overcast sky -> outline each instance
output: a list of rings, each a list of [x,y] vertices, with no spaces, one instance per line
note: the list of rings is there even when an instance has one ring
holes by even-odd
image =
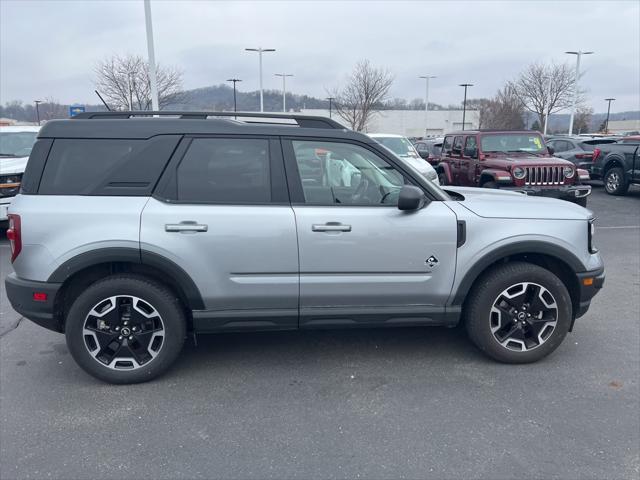
[[[152,6],[157,62],[176,66],[184,72],[184,87],[188,89],[218,84],[233,76],[243,79],[240,90],[258,89],[257,55],[244,51],[245,47],[275,48],[278,52],[264,55],[264,88],[280,88],[281,83],[273,74],[280,71],[296,75],[288,83],[292,91],[325,98],[327,89],[339,85],[359,59],[368,58],[374,65],[386,67],[396,76],[390,96],[411,99],[424,96],[424,82],[416,77],[427,73],[439,76],[431,84],[430,100],[439,104],[460,103],[463,95],[458,83],[473,83],[469,97],[489,96],[531,62],[575,62],[575,57],[562,54],[566,50],[594,50],[597,54],[584,57],[582,86],[587,89],[589,101],[596,112],[606,111],[605,97],[616,97],[613,111],[640,110],[640,0],[579,2],[575,1],[447,1],[404,2],[396,1],[170,1],[152,0]],[[99,103],[93,92],[92,71],[97,61],[113,54],[146,54],[143,0],[80,1],[36,0],[0,0],[0,101],[21,100],[28,102],[50,96],[64,103]]]

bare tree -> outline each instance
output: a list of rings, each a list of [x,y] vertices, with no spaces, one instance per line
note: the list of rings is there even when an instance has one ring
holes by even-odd
[[[588,133],[590,129],[590,126],[593,113],[593,108],[586,106],[579,106],[576,110],[575,118],[574,123],[574,129],[578,134],[583,133]]]
[[[114,56],[99,62],[95,69],[95,83],[98,90],[106,99],[112,108],[134,110],[149,110],[151,106],[151,89],[149,75],[149,65],[141,56],[129,55],[124,57]],[[159,102],[160,109],[178,100],[181,94],[182,86],[182,73],[174,68],[157,66],[157,78]]]
[[[566,64],[549,64],[535,63],[528,66],[526,70],[514,81],[508,84],[525,108],[538,116],[539,125],[544,125],[545,117],[560,110],[567,108],[571,105],[574,91],[576,85],[575,70]]]
[[[335,97],[335,109],[339,116],[354,130],[363,131],[375,112],[379,110],[386,98],[393,81],[393,77],[388,70],[373,67],[368,60],[363,60],[357,64],[347,81],[346,85],[341,89],[337,88],[330,92],[330,96]]]

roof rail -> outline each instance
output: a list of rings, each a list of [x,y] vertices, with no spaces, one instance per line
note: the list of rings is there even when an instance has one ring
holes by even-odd
[[[139,116],[169,116],[178,117],[182,119],[206,119],[209,117],[223,117],[269,119],[287,119],[296,121],[299,127],[310,128],[346,129],[346,127],[335,121],[329,118],[317,116],[311,116],[295,114],[252,112],[219,112],[163,111],[107,111],[105,112],[86,112],[77,114],[71,119],[126,119]],[[253,121],[247,121],[244,123],[254,123],[283,125],[283,122]]]

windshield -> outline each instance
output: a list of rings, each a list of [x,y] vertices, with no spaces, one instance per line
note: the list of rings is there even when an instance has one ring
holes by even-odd
[[[32,148],[37,136],[37,132],[0,132],[0,156],[24,157],[29,156]]]
[[[376,141],[377,141],[386,147],[398,156],[405,157],[409,156],[414,157],[418,156],[413,145],[407,138],[401,137],[374,137]]]
[[[531,133],[526,134],[505,134],[483,135],[481,139],[481,147],[483,153],[500,152],[510,152],[547,153],[543,139],[539,134]]]

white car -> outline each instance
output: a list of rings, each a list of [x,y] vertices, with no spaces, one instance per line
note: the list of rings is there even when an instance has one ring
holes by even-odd
[[[367,135],[374,139],[391,151],[397,156],[410,165],[430,181],[438,185],[440,184],[437,173],[429,162],[421,158],[414,146],[407,138],[401,135],[391,134],[376,133]]]
[[[7,222],[7,213],[8,207],[14,196],[18,193],[29,155],[34,144],[40,127],[38,126],[0,126],[0,223]]]

